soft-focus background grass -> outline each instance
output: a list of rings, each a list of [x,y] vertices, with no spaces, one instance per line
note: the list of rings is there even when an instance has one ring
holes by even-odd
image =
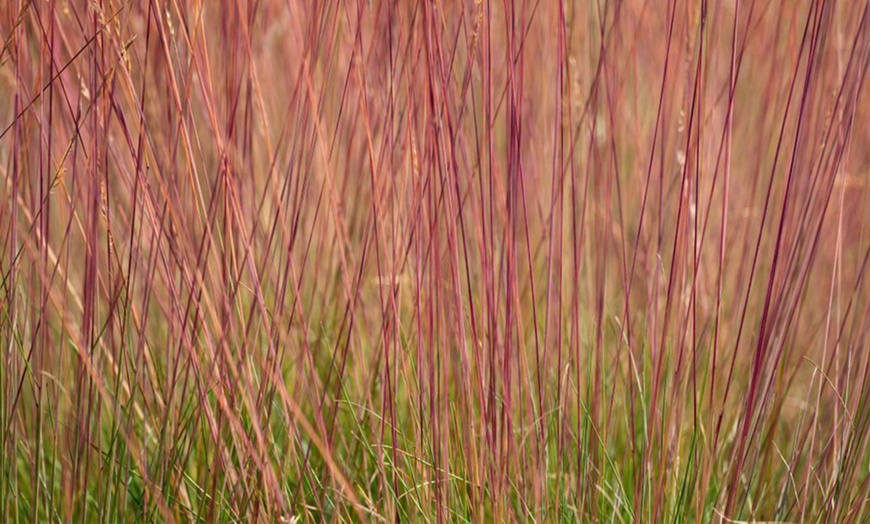
[[[850,0],[6,0],[0,3],[0,516],[3,522],[284,521],[867,522],[870,517],[870,192],[870,102],[865,81],[870,53],[868,1]]]

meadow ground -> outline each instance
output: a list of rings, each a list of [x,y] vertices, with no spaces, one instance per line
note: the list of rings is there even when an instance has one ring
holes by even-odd
[[[0,519],[4,522],[712,522],[869,522],[870,514],[870,98],[865,80],[870,59],[870,3],[857,0],[6,0],[0,2]]]

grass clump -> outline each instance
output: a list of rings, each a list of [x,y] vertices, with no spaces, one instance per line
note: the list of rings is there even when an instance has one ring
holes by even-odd
[[[251,522],[367,521],[504,522],[865,522],[870,516],[870,284],[865,276],[870,258],[868,91],[864,81],[870,59],[870,3],[813,1],[393,1],[10,0],[0,5],[0,387],[0,521]]]

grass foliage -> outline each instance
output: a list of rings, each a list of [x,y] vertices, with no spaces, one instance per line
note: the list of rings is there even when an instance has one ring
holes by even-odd
[[[4,522],[693,522],[867,522],[870,518],[870,150],[870,101],[865,79],[870,59],[870,2],[854,0],[5,0],[0,3],[0,519]]]

